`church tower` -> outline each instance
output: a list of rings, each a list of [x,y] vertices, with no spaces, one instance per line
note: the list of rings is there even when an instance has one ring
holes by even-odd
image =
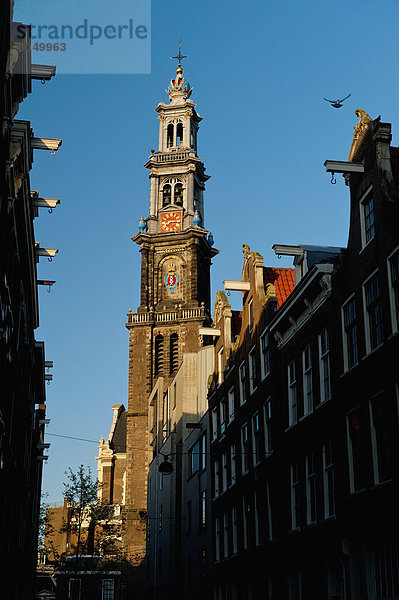
[[[199,328],[210,323],[210,267],[212,257],[219,252],[213,248],[213,237],[205,227],[204,198],[205,183],[209,178],[205,173],[205,168],[197,153],[197,140],[200,118],[191,99],[192,89],[183,74],[181,63],[182,56],[179,48],[177,75],[171,80],[167,91],[169,103],[160,102],[156,108],[159,122],[159,137],[158,150],[152,152],[145,166],[149,169],[150,187],[149,216],[139,220],[139,232],[131,239],[141,247],[141,276],[140,305],[135,313],[129,312],[126,326],[129,331],[129,387],[127,419],[126,478],[127,551],[139,560],[145,551],[145,521],[142,517],[146,510],[147,495],[148,451],[148,404],[150,393],[160,376],[166,389],[179,367],[184,352],[196,352],[201,344]]]

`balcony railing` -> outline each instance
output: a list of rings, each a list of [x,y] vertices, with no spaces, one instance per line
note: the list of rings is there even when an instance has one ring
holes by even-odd
[[[189,308],[180,308],[174,311],[169,311],[157,312],[153,311],[140,313],[133,313],[129,311],[127,315],[127,325],[132,324],[141,324],[162,322],[166,322],[197,319],[205,319],[206,315],[205,306],[199,306],[201,307]]]
[[[151,155],[151,160],[154,160],[156,162],[161,162],[178,161],[185,160],[190,156],[190,151],[172,151],[167,153],[159,153]]]

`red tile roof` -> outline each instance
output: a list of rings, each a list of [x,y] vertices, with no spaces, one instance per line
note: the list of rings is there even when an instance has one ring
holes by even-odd
[[[278,301],[277,303],[278,309],[292,292],[295,284],[295,269],[291,268],[282,268],[264,267],[264,284],[272,283],[276,288],[276,293]]]

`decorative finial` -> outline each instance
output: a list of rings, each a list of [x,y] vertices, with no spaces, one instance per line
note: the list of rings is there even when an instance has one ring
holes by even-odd
[[[181,69],[181,60],[190,57],[181,54],[182,37],[181,39],[180,37],[179,44],[179,52],[177,56],[173,56],[169,58],[173,59],[177,59],[179,61],[178,68],[179,69]],[[176,68],[176,72],[178,72],[177,70]]]
[[[211,232],[210,231],[207,239],[210,246],[213,246],[214,244],[214,240],[213,236]]]
[[[243,252],[245,260],[246,259],[250,257],[250,247],[246,244],[242,244]]]

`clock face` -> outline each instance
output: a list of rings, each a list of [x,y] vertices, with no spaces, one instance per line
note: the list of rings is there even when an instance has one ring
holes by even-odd
[[[161,232],[174,232],[181,231],[182,227],[182,211],[177,211],[175,212],[169,212],[161,214]]]

